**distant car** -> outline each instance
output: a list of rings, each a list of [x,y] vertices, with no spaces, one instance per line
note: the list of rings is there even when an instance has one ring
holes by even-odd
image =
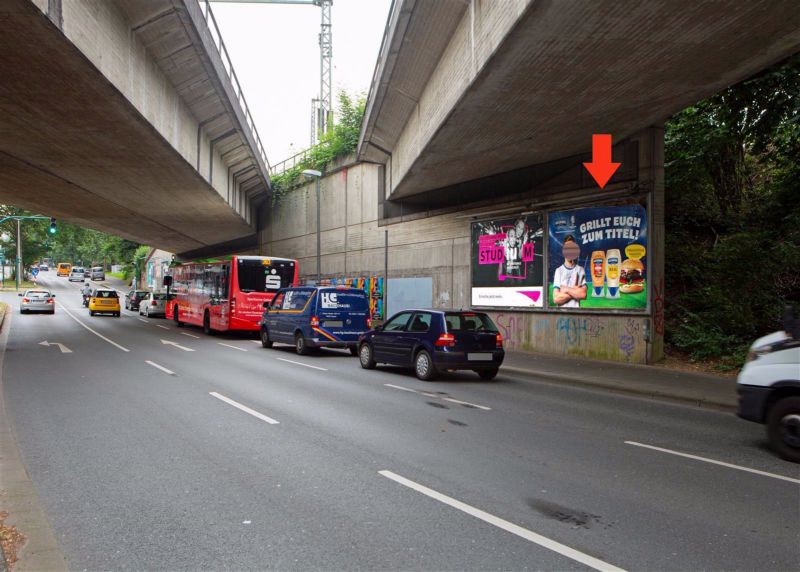
[[[106,288],[98,288],[92,292],[88,305],[90,316],[93,316],[97,313],[110,313],[118,318],[121,314],[121,312],[118,294],[115,290]]]
[[[31,312],[43,312],[51,314],[55,312],[54,294],[47,290],[30,289],[22,293],[18,294],[22,299],[20,303],[20,313],[23,314]]]
[[[125,299],[125,308],[131,310],[131,311],[139,309],[141,300],[143,300],[150,292],[146,290],[131,290],[126,294]]]
[[[68,279],[70,282],[77,281],[84,282],[85,278],[84,273],[84,268],[75,266],[71,268]]]
[[[483,312],[431,309],[412,309],[397,313],[382,325],[362,335],[359,344],[359,357],[362,368],[373,369],[380,363],[412,367],[420,380],[432,381],[440,371],[463,370],[473,370],[484,380],[494,379],[504,359],[503,338],[489,316]]]
[[[156,293],[148,292],[146,297],[142,298],[139,304],[139,314],[149,317],[156,315],[165,316],[167,297],[167,293]]]
[[[92,267],[90,276],[91,280],[105,280],[105,273],[103,267]]]
[[[265,311],[262,316],[260,334],[263,347],[268,348],[275,342],[293,344],[297,354],[304,355],[312,348],[327,347],[348,348],[355,357],[357,353],[359,336],[369,328],[369,300],[366,293],[361,289],[342,287],[290,287],[278,291],[272,301],[264,303]]]
[[[39,266],[39,270],[42,271],[49,271],[49,266],[46,264],[40,264]]]
[[[89,267],[85,267],[84,270],[84,278],[91,278],[91,268]]]

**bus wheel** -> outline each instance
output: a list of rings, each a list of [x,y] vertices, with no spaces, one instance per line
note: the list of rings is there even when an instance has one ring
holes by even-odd
[[[210,315],[208,311],[205,311],[204,315],[203,324],[203,332],[208,335],[212,335],[213,331],[210,326]]]
[[[295,350],[298,355],[307,355],[309,352],[308,347],[302,333],[299,332],[295,334]]]

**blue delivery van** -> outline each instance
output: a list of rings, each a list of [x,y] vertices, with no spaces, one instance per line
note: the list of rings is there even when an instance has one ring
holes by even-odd
[[[366,292],[355,288],[331,286],[319,287],[290,287],[279,290],[271,302],[264,302],[265,310],[261,318],[260,336],[263,348],[271,348],[275,342],[294,345],[297,354],[305,355],[313,348],[327,347],[348,348],[353,356],[357,355],[357,346],[360,335],[370,329],[369,299]]]

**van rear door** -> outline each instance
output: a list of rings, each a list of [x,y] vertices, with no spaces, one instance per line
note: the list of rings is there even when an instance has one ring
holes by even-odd
[[[320,290],[316,306],[319,328],[328,337],[332,336],[338,340],[348,342],[356,342],[360,334],[368,330],[369,308],[369,300],[366,293],[362,290],[349,288],[326,288]]]

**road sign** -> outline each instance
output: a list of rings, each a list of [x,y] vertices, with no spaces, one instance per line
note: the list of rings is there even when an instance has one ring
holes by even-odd
[[[39,270],[37,267],[33,267],[31,271],[31,273],[33,276],[37,276],[39,272]]]

